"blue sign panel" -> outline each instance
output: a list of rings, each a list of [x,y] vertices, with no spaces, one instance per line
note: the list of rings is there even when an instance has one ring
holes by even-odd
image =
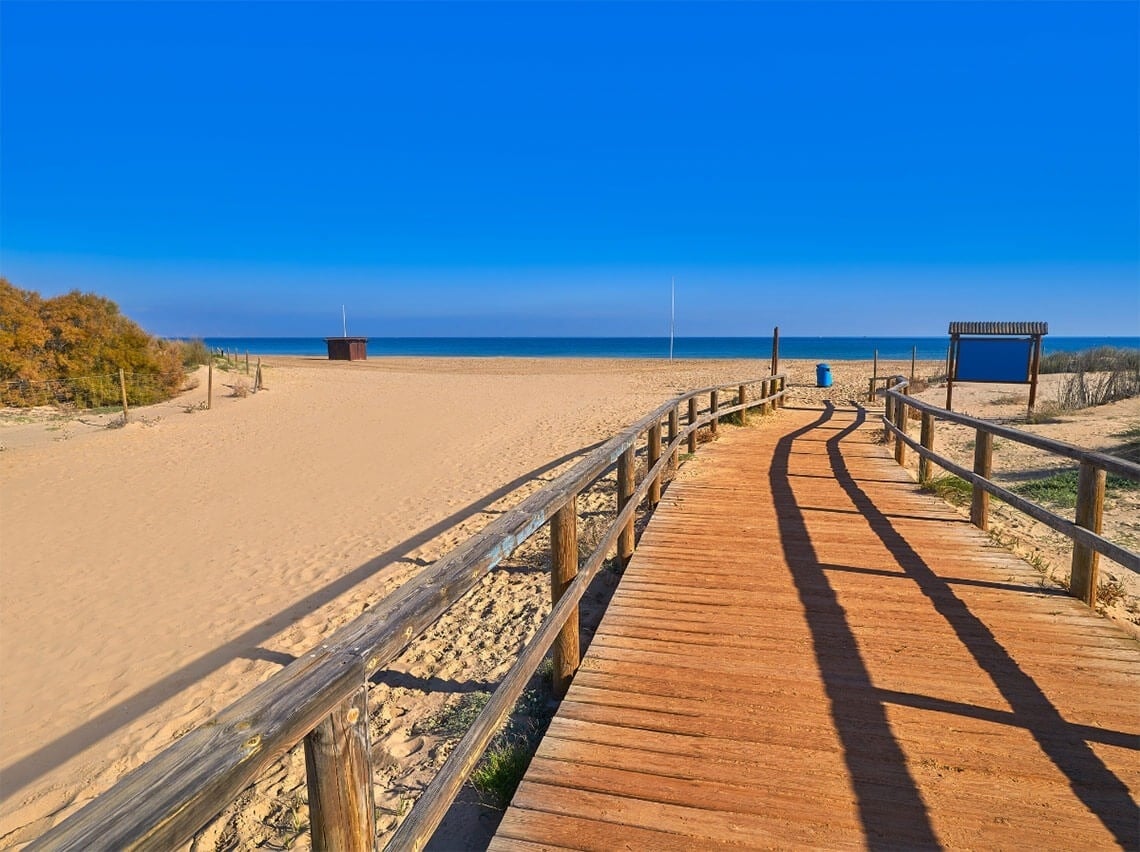
[[[1030,369],[1033,339],[959,338],[956,362],[955,380],[961,381],[1027,383],[1030,379]]]

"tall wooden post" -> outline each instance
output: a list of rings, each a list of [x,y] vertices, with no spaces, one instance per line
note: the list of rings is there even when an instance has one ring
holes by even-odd
[[[619,514],[631,500],[634,489],[634,447],[630,446],[621,455],[618,465],[618,493],[617,510]],[[628,565],[634,550],[634,520],[632,516],[621,530],[618,541],[618,555],[623,568]]]
[[[973,473],[988,479],[992,471],[992,453],[993,437],[991,433],[978,429],[976,435]],[[970,518],[973,524],[982,530],[988,530],[988,516],[989,494],[975,483],[973,487]]]
[[[893,398],[888,394],[884,394],[884,417],[886,422],[894,423],[894,407],[895,403]],[[884,440],[891,438],[890,431],[884,424]],[[889,390],[889,382],[887,388]]]
[[[719,419],[716,415],[718,408],[718,397],[719,395],[717,390],[712,390],[710,393],[710,413],[713,415],[710,426],[712,435],[717,436]]]
[[[958,339],[958,335],[952,335],[948,349],[947,364],[947,392],[945,408],[952,411],[952,399],[953,385],[956,369]]]
[[[1079,469],[1075,524],[1100,535],[1102,529],[1106,472],[1083,460]],[[1074,541],[1071,567],[1070,592],[1091,607],[1095,606],[1097,598],[1099,562],[1099,554],[1086,546]]]
[[[921,446],[928,451],[933,451],[934,443],[934,415],[924,411],[922,415],[921,428]],[[931,480],[931,461],[924,456],[920,456],[919,463],[919,481],[924,484]]]
[[[1030,368],[1030,388],[1028,404],[1028,414],[1031,415],[1034,411],[1037,392],[1039,370],[1042,345],[1042,335],[1035,335]]]
[[[909,380],[912,385],[915,382],[916,376],[916,360],[917,346],[913,344],[912,349],[911,369],[910,372]]]
[[[876,348],[873,353],[873,373],[870,384],[868,402],[875,402],[875,391],[877,386],[878,372],[878,354]]]
[[[679,415],[678,406],[674,406],[670,409],[668,423],[668,442],[671,447],[679,434]],[[669,465],[671,473],[675,473],[678,465],[678,451],[675,447],[671,452],[670,463]]]
[[[123,420],[125,424],[128,420],[129,416],[128,402],[124,371],[121,367],[119,370],[119,379],[121,395],[121,402],[123,413]]]
[[[697,408],[697,401],[695,397],[691,397],[688,401],[688,424],[691,426],[697,422],[698,415]],[[688,440],[688,452],[692,454],[696,453],[697,447],[697,431],[695,428],[689,433]]]
[[[737,404],[741,406],[745,406],[746,402],[746,387],[742,383],[738,388],[738,393]],[[739,413],[739,423],[742,427],[747,425],[747,409],[742,407]]]
[[[773,331],[771,365],[771,374],[774,375],[779,372],[779,327],[775,326]]]
[[[659,461],[661,450],[661,429],[660,422],[656,422],[648,429],[647,448],[647,463],[650,470]],[[661,475],[653,475],[647,495],[647,501],[650,508],[656,507],[660,501],[661,495]]]
[[[376,826],[368,728],[367,691],[363,686],[336,708],[305,737],[304,745],[313,849],[331,852],[372,852],[375,848]]]
[[[212,358],[208,366],[208,377],[207,400],[207,409],[212,408],[212,377],[213,373]]]
[[[552,606],[557,604],[565,590],[578,574],[577,495],[573,495],[553,517],[551,527],[551,555],[552,559],[551,592]],[[554,694],[560,698],[565,695],[570,682],[577,670],[580,662],[579,637],[579,609],[575,607],[554,642],[552,681]]]

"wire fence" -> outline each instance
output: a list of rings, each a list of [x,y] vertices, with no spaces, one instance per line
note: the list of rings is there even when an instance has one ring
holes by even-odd
[[[171,397],[169,384],[154,374],[124,372],[120,382],[120,374],[116,372],[43,381],[11,380],[0,383],[0,407],[26,409],[40,407],[50,407],[65,411],[88,410],[122,406],[124,391],[129,405],[148,405]]]

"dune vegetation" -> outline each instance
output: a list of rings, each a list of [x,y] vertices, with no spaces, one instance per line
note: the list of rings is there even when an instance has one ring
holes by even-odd
[[[185,383],[183,344],[151,336],[125,315],[113,301],[99,295],[75,291],[46,299],[33,291],[23,290],[0,276],[0,404],[13,407],[60,404],[87,408],[115,404],[119,398],[118,370],[125,372],[128,398],[132,405],[148,404],[173,397]]]

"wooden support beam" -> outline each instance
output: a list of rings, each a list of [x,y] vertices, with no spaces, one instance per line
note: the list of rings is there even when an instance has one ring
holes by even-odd
[[[920,443],[924,449],[934,451],[935,420],[933,414],[926,412],[922,412]],[[924,456],[920,456],[919,463],[919,481],[925,484],[931,480],[932,462]]]
[[[908,408],[904,401],[896,400],[894,423],[896,427],[903,435],[907,433]],[[906,464],[906,454],[907,446],[904,440],[899,436],[895,436],[895,449],[894,453],[896,462],[901,466]]]
[[[710,391],[710,412],[713,416],[711,421],[710,428],[713,436],[717,436],[718,431],[719,418],[715,415],[718,409],[718,401],[719,393],[717,389]]]
[[[366,698],[367,690],[363,686],[338,706],[305,737],[304,745],[313,849],[322,852],[371,852],[375,849],[376,826]]]
[[[975,447],[973,473],[988,479],[992,471],[992,456],[993,438],[992,434],[977,428]],[[988,516],[989,494],[975,484],[973,488],[970,517],[972,523],[982,530],[988,530]]]
[[[737,405],[744,406],[746,402],[746,386],[742,384],[738,386],[738,390]],[[741,408],[739,415],[739,423],[742,427],[747,425],[747,411],[745,408]]]
[[[1100,535],[1102,530],[1106,475],[1106,471],[1086,462],[1082,462],[1079,468],[1075,524]],[[1099,553],[1084,545],[1074,542],[1071,567],[1070,592],[1091,607],[1095,607],[1098,587]]]
[[[1030,371],[1030,388],[1028,404],[1028,414],[1032,415],[1035,409],[1042,344],[1042,335],[1035,335],[1031,358]]]
[[[698,415],[697,406],[697,401],[695,397],[691,397],[688,401],[688,424],[691,426],[697,422]],[[688,452],[695,455],[697,448],[697,431],[695,428],[689,433],[688,440]]]
[[[650,469],[655,465],[660,458],[661,448],[661,430],[660,421],[650,426],[647,439],[647,464]],[[660,501],[661,495],[661,478],[659,474],[652,479],[647,495],[647,502],[650,509],[655,508]]]
[[[577,495],[574,495],[554,516],[551,523],[551,557],[552,561],[551,590],[552,606],[556,605],[578,572]],[[579,612],[576,606],[559,633],[552,647],[553,670],[552,675],[554,695],[560,698],[565,695],[570,683],[580,664],[579,633]]]
[[[632,445],[620,455],[617,469],[618,479],[617,512],[621,511],[631,499],[635,485],[634,449]],[[634,519],[632,516],[620,532],[618,542],[618,555],[623,568],[628,565],[634,550]]]
[[[679,434],[679,407],[675,405],[670,409],[668,421],[668,442],[671,447]],[[671,475],[675,474],[678,466],[678,452],[675,448],[671,454],[669,466]]]

